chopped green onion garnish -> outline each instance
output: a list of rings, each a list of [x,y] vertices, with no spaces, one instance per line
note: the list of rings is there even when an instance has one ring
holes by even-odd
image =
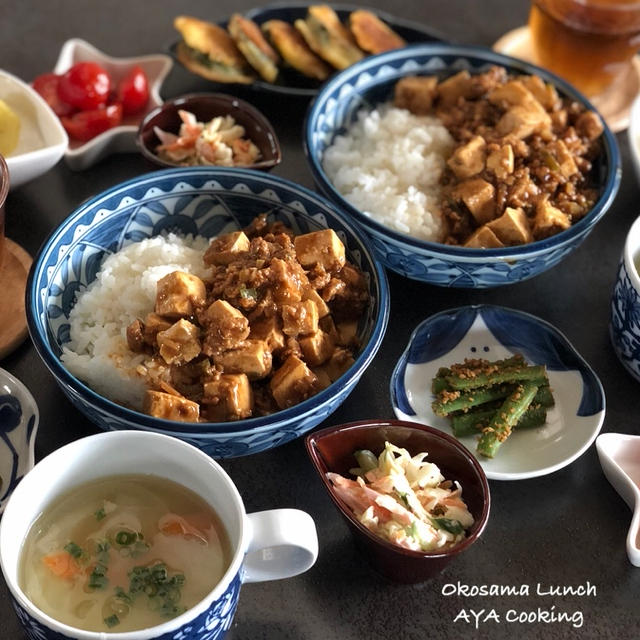
[[[243,286],[242,286],[239,291],[240,295],[241,298],[246,299],[256,299],[257,297],[257,292],[255,288],[247,288]]]
[[[64,550],[68,552],[71,556],[75,558],[79,558],[82,554],[82,548],[74,542],[70,542],[64,546]]]
[[[93,589],[102,589],[106,587],[108,583],[108,580],[106,576],[107,567],[100,563],[97,563],[89,577],[88,586]]]
[[[122,546],[133,544],[137,538],[137,534],[132,532],[124,531],[120,531],[116,534],[115,539],[116,543]]]
[[[94,513],[96,520],[100,521],[106,517],[106,513],[104,508],[101,508],[94,512]]]
[[[105,623],[107,627],[111,628],[119,624],[120,620],[116,614],[112,614],[112,615],[104,619],[104,623]]]

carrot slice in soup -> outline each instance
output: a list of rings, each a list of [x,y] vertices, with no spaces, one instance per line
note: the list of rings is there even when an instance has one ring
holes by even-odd
[[[58,577],[68,579],[73,577],[80,572],[80,567],[71,555],[66,551],[61,551],[44,556],[42,560],[45,565],[52,573]]]

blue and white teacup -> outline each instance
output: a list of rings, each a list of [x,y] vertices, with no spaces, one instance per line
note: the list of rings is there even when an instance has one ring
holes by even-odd
[[[305,571],[313,565],[317,557],[318,543],[314,522],[307,513],[294,509],[279,509],[247,514],[237,489],[231,479],[217,462],[190,444],[166,435],[134,431],[114,431],[82,438],[57,450],[39,462],[17,487],[7,505],[0,529],[0,562],[15,610],[30,640],[107,640],[112,637],[130,640],[216,640],[223,638],[232,623],[242,584],[290,577]],[[232,550],[230,565],[221,580],[203,600],[176,618],[155,626],[126,634],[84,631],[59,622],[36,607],[25,595],[18,581],[21,545],[34,519],[56,498],[77,486],[102,477],[130,473],[156,475],[176,482],[194,491],[213,508],[226,528]]]
[[[0,513],[1,515],[13,491],[25,474],[33,468],[34,462],[34,447],[39,415],[36,403],[28,389],[16,378],[3,369],[0,369]]]
[[[636,264],[640,264],[640,217],[632,225],[627,235],[612,296],[610,322],[610,337],[616,354],[623,365],[633,377],[640,381],[640,278]]]

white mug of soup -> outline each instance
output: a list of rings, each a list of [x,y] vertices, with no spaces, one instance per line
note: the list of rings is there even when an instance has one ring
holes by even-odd
[[[166,435],[134,431],[118,431],[89,436],[62,447],[39,462],[18,485],[6,507],[0,527],[0,563],[19,618],[29,638],[38,640],[68,638],[83,640],[103,640],[110,637],[143,640],[172,638],[213,640],[223,637],[231,625],[242,583],[287,578],[310,569],[317,557],[318,543],[314,522],[307,513],[294,509],[279,509],[247,514],[235,484],[218,463],[192,445]]]

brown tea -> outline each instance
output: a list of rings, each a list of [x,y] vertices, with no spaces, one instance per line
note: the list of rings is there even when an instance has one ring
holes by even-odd
[[[640,43],[640,2],[636,0],[533,0],[529,19],[529,25],[537,63],[563,77],[586,95],[592,97],[601,93],[618,78],[623,78]]]

